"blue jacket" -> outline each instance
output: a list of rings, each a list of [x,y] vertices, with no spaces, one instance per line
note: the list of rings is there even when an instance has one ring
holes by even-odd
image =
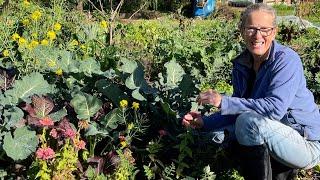
[[[207,130],[219,128],[235,122],[237,115],[247,111],[254,111],[262,115],[271,119],[278,120],[285,124],[290,126],[295,129],[308,140],[320,140],[320,115],[319,110],[314,100],[314,95],[306,88],[306,80],[304,76],[303,66],[299,56],[295,51],[274,41],[272,44],[270,53],[266,61],[262,63],[256,76],[251,94],[248,98],[244,98],[247,89],[247,85],[250,75],[250,69],[252,69],[251,53],[247,49],[237,57],[233,62],[234,67],[232,73],[232,82],[234,90],[232,97],[227,96],[223,96],[221,106],[221,111],[210,116],[204,117],[204,128]]]

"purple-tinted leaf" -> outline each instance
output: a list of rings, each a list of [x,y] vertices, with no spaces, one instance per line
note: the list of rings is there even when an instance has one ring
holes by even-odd
[[[102,173],[103,171],[104,166],[105,162],[105,159],[102,157],[94,156],[96,157],[88,158],[87,162],[90,163],[97,163],[96,172],[98,174]]]

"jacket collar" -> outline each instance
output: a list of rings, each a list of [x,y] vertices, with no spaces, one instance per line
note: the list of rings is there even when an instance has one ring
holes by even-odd
[[[239,64],[246,67],[251,69],[253,65],[253,58],[251,54],[248,49],[245,49],[242,53],[233,60],[234,65]],[[269,65],[274,61],[275,57],[275,50],[279,44],[274,40],[271,45],[271,49],[267,58],[266,61],[265,65]]]

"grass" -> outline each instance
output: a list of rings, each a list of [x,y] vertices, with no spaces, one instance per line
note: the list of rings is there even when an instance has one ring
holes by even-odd
[[[275,8],[278,16],[282,16],[293,15],[295,14],[295,11],[294,6],[289,6],[285,4],[281,3],[282,4],[277,4],[273,5],[273,8]]]
[[[320,2],[315,2],[314,4],[312,3],[304,3],[300,5],[299,6],[298,8],[300,9],[298,13],[296,11],[296,7],[293,5],[289,6],[283,3],[273,5],[273,8],[275,8],[278,16],[282,16],[295,15],[299,14],[302,18],[307,20],[315,24],[316,25],[320,26]]]

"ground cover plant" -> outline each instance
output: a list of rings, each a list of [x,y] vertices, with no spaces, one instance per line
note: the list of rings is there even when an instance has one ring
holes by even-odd
[[[182,17],[175,19],[167,15],[157,20],[110,20],[112,14],[107,12],[103,15],[95,11],[77,10],[74,2],[60,0],[36,2],[24,0],[10,3],[1,9],[0,24],[0,85],[1,89],[0,102],[0,178],[49,179],[241,179],[236,166],[228,157],[228,153],[210,141],[211,136],[194,130],[182,128],[180,121],[183,115],[191,109],[211,113],[214,109],[197,105],[194,100],[199,92],[208,88],[214,88],[223,93],[228,94],[232,93],[230,72],[232,64],[231,60],[244,48],[237,27],[237,19],[227,19],[221,16],[208,20],[195,20]],[[296,26],[283,24],[280,27],[278,40],[289,45],[298,51],[303,60],[308,82],[319,103],[320,98],[319,49],[319,29],[300,29]]]

